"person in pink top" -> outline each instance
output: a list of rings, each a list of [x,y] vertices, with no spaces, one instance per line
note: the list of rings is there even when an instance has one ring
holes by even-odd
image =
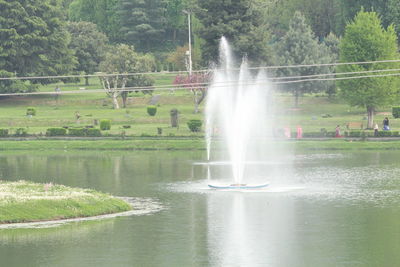
[[[299,126],[297,126],[297,139],[301,139],[302,137],[302,128]]]

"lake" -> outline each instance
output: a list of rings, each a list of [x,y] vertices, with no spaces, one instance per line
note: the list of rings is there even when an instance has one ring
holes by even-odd
[[[398,266],[400,258],[400,151],[330,152],[299,153],[273,164],[271,173],[267,171],[265,176],[271,183],[269,188],[252,192],[234,191],[215,191],[207,188],[207,165],[203,164],[205,157],[205,151],[139,151],[135,152],[85,151],[33,151],[27,152],[3,152],[0,156],[0,180],[31,180],[37,182],[51,182],[76,187],[91,188],[119,196],[150,198],[162,206],[162,210],[142,216],[121,217],[99,221],[73,223],[53,228],[0,230],[0,266]],[[215,169],[214,173],[219,175],[222,171]]]

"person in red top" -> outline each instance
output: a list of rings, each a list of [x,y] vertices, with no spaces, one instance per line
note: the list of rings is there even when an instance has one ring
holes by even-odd
[[[335,130],[335,137],[341,137],[340,130],[340,125],[337,125],[336,129]]]

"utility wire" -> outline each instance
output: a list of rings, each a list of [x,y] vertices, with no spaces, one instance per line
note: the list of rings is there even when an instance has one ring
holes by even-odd
[[[284,81],[272,82],[265,80],[261,81],[252,81],[244,83],[239,83],[242,85],[264,85],[285,84],[298,83],[302,82],[323,81],[346,80],[368,78],[383,77],[396,76],[400,76],[400,73],[392,73],[390,74],[366,75],[359,76],[343,77],[321,78],[309,79],[305,79],[289,81]],[[88,90],[75,90],[71,91],[49,92],[36,92],[4,93],[0,94],[0,96],[11,96],[34,95],[59,95],[66,94],[89,93],[100,93],[106,91],[103,89],[92,89]],[[129,91],[137,91],[162,90],[174,91],[175,90],[185,90],[196,89],[196,87],[191,88],[187,88],[180,86],[176,86],[172,87],[156,87],[152,88],[146,87],[127,87],[124,89],[120,89],[114,90],[118,92]],[[229,83],[220,83],[213,86],[215,87],[224,87],[229,86]]]
[[[36,76],[14,77],[0,77],[0,80],[28,80],[51,79],[57,79],[76,78],[95,77],[99,77],[122,76],[120,77],[139,75],[170,75],[187,74],[189,71],[174,71],[172,72],[167,71],[163,72],[148,72],[126,73],[120,73],[116,74],[104,73],[93,74],[83,75],[69,75],[47,76]],[[289,65],[281,66],[275,66],[253,67],[248,68],[254,70],[282,69],[283,68],[293,68],[316,67],[334,66],[347,65],[357,65],[370,64],[387,63],[391,63],[400,62],[400,60],[381,60],[377,61],[351,62],[338,62],[334,63],[314,64]],[[210,72],[222,69],[205,69],[201,70],[193,70],[192,73],[205,73]],[[241,68],[234,68],[230,69],[225,70],[233,70],[237,71]]]
[[[305,78],[313,78],[329,76],[351,75],[356,74],[365,74],[372,73],[387,72],[400,71],[400,69],[384,69],[380,70],[361,71],[353,72],[331,73],[321,74],[307,75],[293,76],[277,77],[273,77],[265,79],[259,79],[258,81],[272,82],[274,80],[301,79],[302,80]],[[191,88],[195,89],[197,87],[206,87],[212,83],[206,82],[201,83],[188,83],[172,85],[173,87],[185,87],[186,90]],[[171,85],[160,85],[155,87],[143,86],[133,87],[129,87],[129,89],[155,90],[170,89]],[[233,84],[237,83],[237,81],[232,80],[230,81],[218,82],[214,82],[213,85],[218,85],[222,84],[227,86]],[[68,84],[66,85],[62,85],[62,87],[72,87],[77,85]],[[242,81],[247,83],[247,80]],[[92,88],[88,90],[93,90]]]

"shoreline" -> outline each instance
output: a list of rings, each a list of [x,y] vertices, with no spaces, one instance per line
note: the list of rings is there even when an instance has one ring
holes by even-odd
[[[3,138],[0,139],[0,151],[44,151],[48,150],[53,151],[80,151],[84,150],[91,151],[105,151],[103,150],[115,151],[202,151],[206,150],[205,140],[201,138],[183,138],[171,137],[165,138],[161,137],[153,138],[147,137],[123,139],[109,138],[102,138],[75,138],[71,139],[59,138],[48,138],[44,139],[30,138],[7,139]],[[275,145],[287,147],[297,150],[396,150],[400,150],[400,137],[376,137],[372,138],[320,138],[282,139],[270,140]]]
[[[162,210],[161,204],[154,200],[150,198],[124,197],[115,197],[121,199],[127,202],[131,205],[132,209],[127,211],[86,217],[81,217],[65,219],[57,220],[47,220],[34,222],[12,223],[6,223],[0,224],[0,230],[9,229],[22,229],[41,228],[45,228],[58,227],[67,224],[75,222],[81,222],[98,220],[102,220],[120,217],[147,215]]]

